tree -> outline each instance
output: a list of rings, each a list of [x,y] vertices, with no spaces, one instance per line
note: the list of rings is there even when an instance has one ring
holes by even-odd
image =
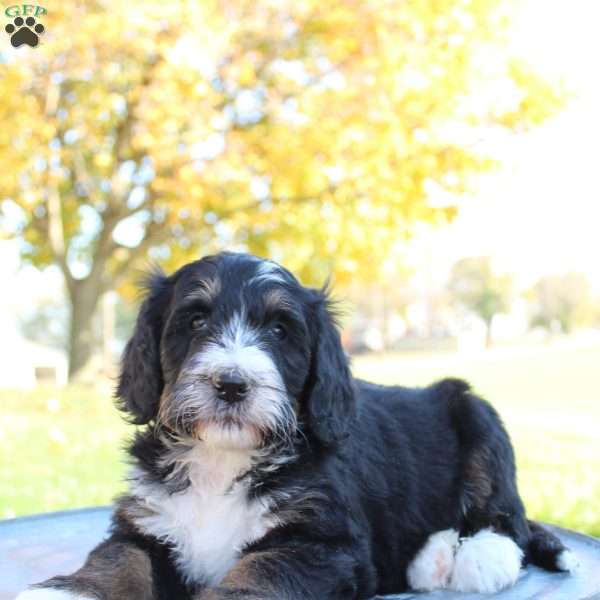
[[[379,1],[304,0],[275,2],[256,0],[163,2],[134,0],[124,3],[65,0],[48,11],[42,45],[3,52],[0,61],[0,198],[3,202],[5,233],[22,238],[23,258],[41,267],[56,263],[64,276],[70,304],[70,373],[73,377],[86,363],[91,353],[90,321],[102,293],[130,279],[132,272],[152,259],[169,266],[223,247],[247,249],[282,260],[313,284],[333,271],[339,284],[361,277],[373,278],[392,245],[409,236],[416,220],[444,223],[455,215],[455,205],[431,201],[467,190],[470,175],[490,167],[494,162],[472,143],[483,127],[494,126],[511,130],[536,125],[560,106],[560,95],[509,53],[504,37],[511,4],[500,0],[390,2],[383,11]],[[494,61],[482,67],[480,57],[493,51]]]
[[[533,287],[529,294],[532,307],[532,317],[531,322],[533,326],[542,326],[551,331],[557,323],[563,333],[571,333],[576,326],[589,324],[593,321],[596,312],[589,282],[585,275],[578,273],[566,273],[568,274],[542,277]]]
[[[486,325],[486,347],[490,347],[492,343],[492,332],[491,327],[494,316],[508,311],[510,307],[510,301],[512,289],[512,282],[509,275],[498,275],[494,273],[489,257],[469,257],[459,260],[453,267],[448,287],[458,304],[480,317]]]

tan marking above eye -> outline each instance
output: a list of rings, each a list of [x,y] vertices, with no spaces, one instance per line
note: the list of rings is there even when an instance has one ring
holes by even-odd
[[[291,302],[288,296],[284,290],[280,289],[270,289],[265,295],[264,300],[266,308],[271,310],[276,309],[283,309],[291,307]]]
[[[186,294],[185,299],[186,301],[197,300],[207,303],[212,303],[219,294],[221,290],[221,280],[216,277],[208,279],[200,279],[195,282],[196,286],[193,290]]]

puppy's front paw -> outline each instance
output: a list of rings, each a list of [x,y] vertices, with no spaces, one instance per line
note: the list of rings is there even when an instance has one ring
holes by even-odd
[[[523,553],[513,540],[506,536],[497,534],[490,530],[482,530],[472,537],[465,539],[455,555],[453,571],[450,580],[449,589],[462,592],[494,593],[512,585],[517,581],[522,563]]]
[[[453,569],[455,548],[458,542],[458,533],[452,529],[438,532],[430,536],[423,547],[410,564],[407,570],[407,578],[410,588],[419,591],[431,591],[446,587]]]
[[[84,596],[70,591],[53,588],[29,588],[17,596],[15,600],[94,600],[88,596]]]

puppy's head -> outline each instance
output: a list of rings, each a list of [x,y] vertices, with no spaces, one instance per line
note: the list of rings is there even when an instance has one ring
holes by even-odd
[[[150,278],[148,294],[140,310],[135,329],[125,351],[117,393],[121,407],[129,413],[132,421],[139,424],[152,422],[169,428],[178,434],[203,440],[208,444],[237,448],[257,448],[270,441],[289,439],[299,426],[323,444],[330,445],[343,438],[354,411],[354,391],[348,365],[330,309],[326,293],[301,286],[294,276],[275,263],[244,254],[223,253],[186,265],[169,278],[157,273]]]

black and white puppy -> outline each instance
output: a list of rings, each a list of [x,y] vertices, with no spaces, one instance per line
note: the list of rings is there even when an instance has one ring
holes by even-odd
[[[72,575],[55,577],[24,592],[18,600],[351,600],[412,589],[495,592],[516,582],[522,565],[531,562],[551,570],[570,570],[573,557],[550,532],[527,520],[516,486],[514,457],[509,438],[494,408],[473,394],[466,383],[450,378],[423,389],[380,386],[352,379],[326,292],[302,287],[292,274],[277,264],[248,255],[224,253],[188,264],[172,275],[153,274],[133,335],[126,348],[117,392],[119,405],[140,428],[131,446],[130,493],[117,501],[110,536],[90,554],[84,566]]]

